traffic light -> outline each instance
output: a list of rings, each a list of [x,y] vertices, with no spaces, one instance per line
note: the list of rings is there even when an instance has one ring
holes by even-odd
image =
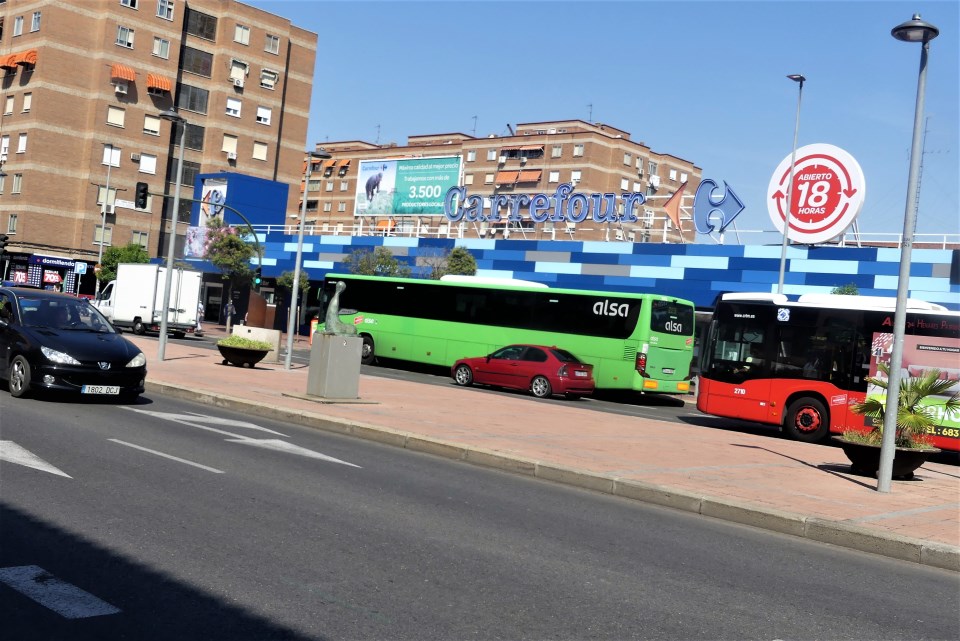
[[[8,235],[4,234],[0,234],[0,257],[2,257],[5,252],[8,241]]]
[[[259,290],[262,280],[262,268],[258,267],[255,272],[254,278],[254,282],[255,288]]]
[[[148,193],[149,185],[144,182],[136,182],[135,197],[135,207],[138,209],[147,209]]]

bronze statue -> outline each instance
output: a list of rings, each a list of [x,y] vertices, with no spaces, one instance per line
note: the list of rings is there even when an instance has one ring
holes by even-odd
[[[343,323],[339,318],[339,300],[341,292],[345,290],[346,284],[342,281],[337,281],[335,288],[335,293],[329,302],[327,309],[324,326],[323,334],[330,335],[357,335],[357,331],[355,325]]]

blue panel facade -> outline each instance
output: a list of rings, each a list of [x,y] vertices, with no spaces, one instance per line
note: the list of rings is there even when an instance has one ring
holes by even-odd
[[[285,215],[289,188],[287,184],[235,173],[198,174],[194,189],[193,198],[198,201],[204,200],[204,185],[209,181],[223,182],[224,204],[239,211],[253,226],[278,225],[285,225]],[[242,219],[228,209],[223,208],[223,218],[227,224],[239,226],[243,223]],[[195,202],[191,209],[191,225],[196,226],[200,218],[201,202]]]

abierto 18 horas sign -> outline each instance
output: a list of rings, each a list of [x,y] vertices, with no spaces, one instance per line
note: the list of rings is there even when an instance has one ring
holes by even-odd
[[[790,208],[791,212],[788,238],[796,243],[809,244],[822,243],[840,235],[849,227],[860,213],[865,198],[865,180],[861,168],[855,159],[843,149],[827,144],[813,144],[797,149]],[[782,234],[785,224],[791,155],[788,155],[775,170],[768,187],[767,202],[770,218]]]

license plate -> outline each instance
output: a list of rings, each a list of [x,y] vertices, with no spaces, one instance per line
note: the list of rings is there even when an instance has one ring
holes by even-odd
[[[588,375],[586,371],[575,371],[574,373],[576,377],[587,377],[587,375]]]
[[[108,395],[118,395],[120,392],[120,386],[84,385],[83,385],[81,389],[81,394]]]
[[[663,374],[670,375],[674,374],[675,370],[672,368],[663,368],[662,370]]]

